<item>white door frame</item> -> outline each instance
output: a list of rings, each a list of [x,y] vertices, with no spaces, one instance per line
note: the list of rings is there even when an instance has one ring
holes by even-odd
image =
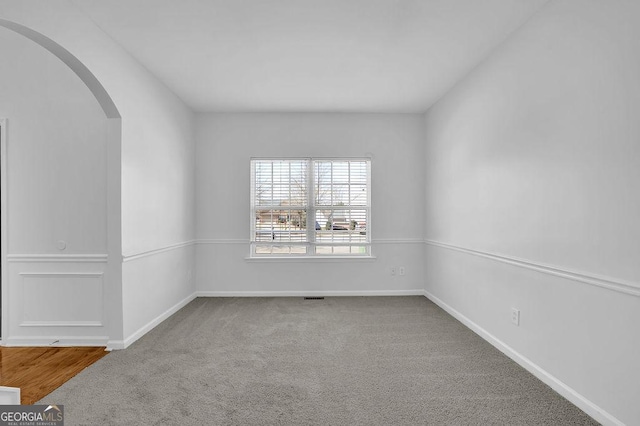
[[[8,271],[7,253],[8,247],[8,213],[7,209],[8,205],[7,184],[7,145],[6,132],[7,120],[4,118],[0,118],[0,167],[1,171],[0,182],[0,189],[1,193],[0,202],[0,213],[1,219],[0,223],[1,241],[1,269],[2,273],[1,278],[1,327],[0,344],[2,344],[2,339],[7,338],[8,328],[8,290],[9,286],[8,279],[9,276]]]

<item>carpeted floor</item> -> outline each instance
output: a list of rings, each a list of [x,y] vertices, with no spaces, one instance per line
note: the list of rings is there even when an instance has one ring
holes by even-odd
[[[198,298],[126,350],[113,352],[39,402],[45,404],[64,404],[66,425],[88,424],[144,425],[148,424],[203,425],[590,425],[596,422],[424,297],[341,297],[322,300],[306,300],[299,298]]]

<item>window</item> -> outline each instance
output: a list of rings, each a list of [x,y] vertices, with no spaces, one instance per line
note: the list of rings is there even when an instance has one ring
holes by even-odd
[[[370,256],[370,159],[252,159],[251,164],[251,256]]]

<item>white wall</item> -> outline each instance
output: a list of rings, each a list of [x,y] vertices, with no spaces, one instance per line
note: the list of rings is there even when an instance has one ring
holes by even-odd
[[[107,250],[107,121],[96,99],[78,77],[56,57],[35,43],[7,29],[0,28],[0,117],[7,119],[7,195],[8,207],[4,213],[9,219],[7,252],[10,264],[5,290],[12,302],[6,306],[3,341],[10,344],[32,341],[52,333],[69,343],[75,341],[81,343],[89,337],[99,337],[104,344],[108,335],[103,300],[105,281]],[[83,304],[92,310],[83,309],[74,298],[78,293],[84,296]],[[65,241],[65,250],[59,249],[58,241]]]
[[[128,127],[122,150],[123,281],[124,340],[127,345],[191,299],[195,290],[195,252],[193,246],[195,235],[195,146],[193,113],[170,91],[144,70],[132,70],[132,77],[138,81],[136,96],[139,106],[136,111],[131,111],[133,124]],[[126,124],[129,115],[123,115]]]
[[[606,423],[640,424],[640,370],[636,359],[640,349],[640,262],[640,126],[640,8],[628,1],[560,0],[550,2],[526,25],[428,112],[426,123],[426,224],[427,250],[426,289],[429,295],[488,337],[498,339],[540,375],[549,374],[548,381],[593,416]],[[521,327],[510,324],[510,307],[521,309]]]
[[[92,72],[113,100],[122,118],[121,133],[118,138],[122,148],[112,158],[107,170],[121,172],[121,188],[118,181],[118,197],[106,207],[118,216],[117,226],[109,227],[108,245],[117,245],[117,253],[109,252],[110,262],[118,262],[117,274],[105,298],[110,299],[108,316],[115,327],[110,334],[110,346],[117,348],[125,346],[192,297],[195,289],[193,266],[194,257],[192,245],[195,233],[193,114],[178,98],[71,3],[65,0],[22,2],[0,0],[3,19],[23,25],[51,39],[66,49]]]
[[[106,120],[96,100],[76,75],[54,56],[33,42],[4,28],[0,28],[0,38],[3,59],[0,63],[0,116],[8,119],[9,161],[8,178],[13,190],[9,192],[9,213],[12,219],[9,246],[11,253],[27,254],[58,253],[57,242],[64,239],[67,243],[66,253],[106,253]]]
[[[422,115],[362,114],[275,114],[199,114],[196,121],[197,137],[197,234],[199,243],[197,247],[197,289],[203,294],[308,294],[312,292],[395,293],[411,292],[423,287],[422,248],[424,202],[422,158],[423,154],[424,124]],[[249,197],[250,157],[275,157],[349,156],[354,157],[372,156],[372,231],[374,261],[343,261],[332,263],[313,261],[268,261],[258,262],[244,260],[249,254]],[[407,275],[392,277],[387,270],[391,266],[405,266]]]

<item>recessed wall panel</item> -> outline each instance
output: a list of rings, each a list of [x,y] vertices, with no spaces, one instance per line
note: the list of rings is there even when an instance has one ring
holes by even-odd
[[[103,310],[103,273],[21,273],[23,288],[23,317],[20,326],[102,326]]]

